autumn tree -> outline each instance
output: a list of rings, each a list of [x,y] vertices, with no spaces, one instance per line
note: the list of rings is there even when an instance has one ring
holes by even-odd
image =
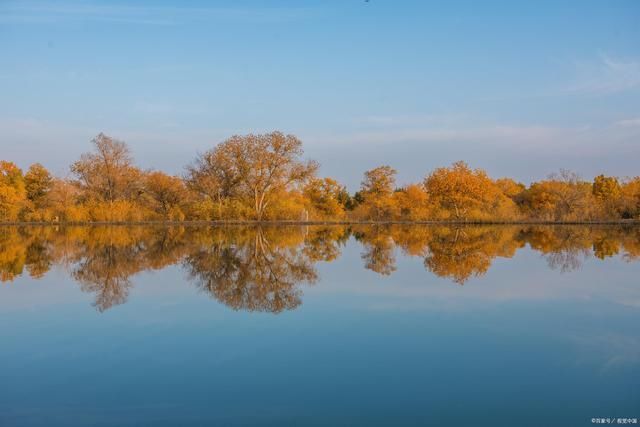
[[[511,199],[515,202],[517,202],[519,197],[526,188],[524,184],[518,182],[510,178],[501,178],[496,180],[495,179],[495,184],[500,190],[503,194]]]
[[[601,174],[595,177],[592,187],[592,192],[595,197],[599,200],[613,199],[619,197],[621,188],[617,178],[613,177],[607,177]]]
[[[184,200],[186,190],[183,181],[178,177],[168,175],[160,171],[153,171],[146,174],[144,178],[144,192],[147,197],[147,201],[153,211],[158,213],[162,219],[166,219],[177,220],[184,219],[184,215],[180,207],[181,202]]]
[[[362,191],[366,194],[374,194],[384,196],[389,196],[395,188],[395,176],[397,171],[390,166],[384,165],[365,172],[364,179],[361,184]]]
[[[318,167],[316,162],[305,162],[301,160],[303,153],[301,140],[292,135],[285,135],[279,131],[267,134],[238,136],[233,136],[206,153],[200,155],[196,161],[188,170],[189,185],[212,198],[228,195],[238,197],[251,205],[257,220],[263,220],[266,211],[274,200],[274,196],[290,190],[292,187],[302,185],[315,174]]]
[[[592,193],[602,213],[602,215],[608,218],[614,218],[618,216],[618,212],[621,202],[621,185],[616,177],[607,177],[603,175],[597,175],[594,179],[592,186]]]
[[[78,179],[77,183],[83,192],[85,197],[112,203],[117,200],[130,200],[139,194],[139,188],[137,182],[140,172],[134,167],[132,157],[128,146],[123,142],[101,133],[91,141],[94,147],[94,152],[83,154],[79,160],[72,164],[71,169]]]
[[[85,221],[88,219],[86,210],[79,206],[80,192],[79,188],[72,182],[66,179],[54,178],[52,184],[51,188],[46,197],[46,204],[51,212],[53,221],[71,222],[78,221]]]
[[[331,178],[313,178],[304,186],[303,195],[310,205],[312,211],[317,214],[320,218],[333,219],[339,219],[344,216],[345,206],[349,197],[345,187],[341,185],[335,180]]]
[[[361,198],[362,202],[360,203],[356,212],[356,216],[362,219],[383,220],[390,220],[396,215],[397,207],[394,203],[392,196],[395,189],[395,180],[396,170],[389,166],[384,165],[365,172],[363,181],[357,198]]]
[[[25,187],[22,172],[14,163],[5,161],[0,161],[0,221],[16,221],[25,199]]]
[[[424,179],[424,185],[435,208],[444,214],[444,218],[452,218],[456,220],[479,219],[509,219],[515,211],[514,203],[504,195],[483,170],[479,169],[472,170],[465,162],[460,161],[455,163],[449,168],[438,168]]]
[[[557,195],[553,192],[551,188],[554,184],[549,181],[543,181],[534,183],[522,193],[520,200],[522,209],[528,218],[552,221],[556,216],[556,207],[559,201]]]
[[[560,219],[588,219],[587,215],[591,204],[591,196],[592,192],[589,183],[582,180],[579,175],[574,172],[562,169],[559,173],[549,176],[554,183],[551,189],[559,199],[557,218]]]
[[[635,177],[624,182],[621,188],[621,213],[623,218],[640,218],[640,177]]]
[[[33,203],[36,208],[41,208],[46,199],[46,197],[53,185],[53,178],[47,169],[43,165],[36,163],[31,165],[24,177],[25,186],[27,199]]]
[[[194,162],[187,167],[187,173],[185,177],[185,182],[190,189],[204,198],[221,203],[223,199],[227,199],[238,195],[240,183],[240,176],[239,171],[236,167],[236,162],[230,144],[226,146],[218,146],[217,148],[198,155]]]
[[[399,211],[399,218],[408,221],[420,221],[429,220],[431,212],[428,196],[422,185],[412,184],[397,190],[393,194],[393,200]]]
[[[593,219],[593,208],[592,189],[590,184],[582,180],[576,173],[562,169],[559,173],[553,174],[546,180],[534,183],[523,195],[523,206],[528,216],[538,219],[560,221],[576,221]]]

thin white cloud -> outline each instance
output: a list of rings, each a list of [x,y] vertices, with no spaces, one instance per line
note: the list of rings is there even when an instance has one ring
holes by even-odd
[[[578,72],[578,80],[569,88],[569,92],[591,94],[611,94],[640,89],[640,60],[628,58],[624,59],[618,58],[614,58],[605,54],[601,54],[596,63],[583,63],[577,64]]]
[[[411,143],[418,144],[451,144],[449,149],[477,146],[500,149],[501,148],[523,152],[538,152],[547,149],[556,151],[574,152],[578,151],[583,155],[592,154],[608,145],[609,149],[612,145],[627,146],[630,141],[640,137],[640,127],[635,126],[638,119],[624,120],[614,123],[596,126],[590,124],[564,127],[559,126],[498,123],[467,116],[373,116],[362,119],[356,119],[355,123],[363,123],[357,130],[330,135],[315,135],[310,140],[325,145],[370,145]]]
[[[638,118],[632,118],[628,119],[620,120],[614,123],[615,126],[622,127],[640,127],[640,117]]]
[[[556,127],[468,121],[445,118],[440,122],[433,120],[423,126],[405,126],[401,125],[365,127],[359,130],[343,130],[339,132],[318,134],[302,130],[284,129],[295,133],[305,142],[305,149],[310,157],[317,158],[327,168],[331,169],[333,156],[325,153],[366,152],[368,161],[376,164],[395,160],[408,163],[403,179],[412,181],[418,173],[422,174],[427,166],[410,163],[412,159],[427,158],[436,163],[446,161],[450,158],[468,158],[472,154],[490,162],[480,153],[495,153],[495,156],[516,164],[527,158],[535,158],[535,168],[531,166],[519,179],[528,180],[536,173],[548,172],[556,167],[549,165],[557,159],[574,160],[564,165],[589,176],[594,171],[601,173],[605,161],[619,159],[619,167],[609,166],[613,174],[636,174],[630,161],[640,155],[640,126],[631,126],[628,122],[635,119],[622,120],[601,126]],[[196,152],[206,149],[234,134],[268,130],[220,127],[195,127],[181,123],[179,117],[175,117],[176,105],[141,102],[131,106],[143,120],[128,124],[105,121],[101,122],[70,124],[30,118],[0,118],[0,148],[5,159],[15,161],[25,168],[30,162],[37,161],[54,168],[55,173],[64,173],[69,162],[88,149],[90,139],[102,131],[129,143],[137,159],[145,166],[177,171],[190,161]],[[343,181],[356,182],[356,172],[329,171]],[[514,173],[501,163],[496,166],[498,175]],[[389,118],[389,123],[405,122]]]

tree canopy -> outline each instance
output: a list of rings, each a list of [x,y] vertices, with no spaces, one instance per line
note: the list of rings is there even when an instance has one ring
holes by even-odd
[[[235,135],[200,154],[185,169],[184,176],[173,176],[158,170],[142,170],[137,165],[126,142],[101,133],[91,141],[92,149],[70,165],[70,178],[54,177],[42,164],[34,163],[25,173],[11,161],[0,160],[0,222],[32,221],[47,222],[105,222],[211,220],[222,221],[301,221],[521,221],[613,221],[640,218],[640,177],[628,178],[600,175],[589,181],[570,171],[562,170],[528,186],[506,177],[493,180],[485,170],[475,169],[461,161],[433,170],[420,182],[396,184],[396,169],[387,164],[364,171],[361,187],[353,195],[335,178],[318,176],[319,163],[304,158],[303,144],[297,137],[276,131],[265,134]]]

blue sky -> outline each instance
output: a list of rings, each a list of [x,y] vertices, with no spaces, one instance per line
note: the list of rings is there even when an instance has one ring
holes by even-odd
[[[89,140],[101,131],[129,142],[139,165],[178,173],[198,153],[234,134],[280,130],[295,134],[304,141],[307,156],[321,161],[322,173],[334,176],[356,189],[365,170],[386,163],[398,169],[399,184],[421,179],[429,170],[462,159],[496,177],[510,175],[526,182],[539,179],[563,166],[589,178],[601,172],[623,176],[640,173],[640,1],[439,2],[374,0],[151,2],[48,1],[42,2],[0,0],[0,157],[25,167],[37,160],[62,177],[68,173],[68,165],[89,148]]]

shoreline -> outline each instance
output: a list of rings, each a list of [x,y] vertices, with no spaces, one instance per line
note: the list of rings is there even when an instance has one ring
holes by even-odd
[[[317,225],[335,226],[340,225],[467,225],[640,225],[640,219],[630,219],[628,220],[573,221],[522,220],[506,221],[447,221],[443,220],[423,221],[373,221],[341,220],[337,221],[327,220],[310,221],[282,220],[259,221],[253,220],[227,220],[223,221],[217,220],[159,221],[95,221],[69,222],[52,222],[38,221],[32,222],[26,221],[0,222],[0,226],[98,226],[102,225],[123,226],[139,226],[143,225],[154,226],[175,226],[179,225],[192,226],[281,226],[300,225],[304,226]]]

